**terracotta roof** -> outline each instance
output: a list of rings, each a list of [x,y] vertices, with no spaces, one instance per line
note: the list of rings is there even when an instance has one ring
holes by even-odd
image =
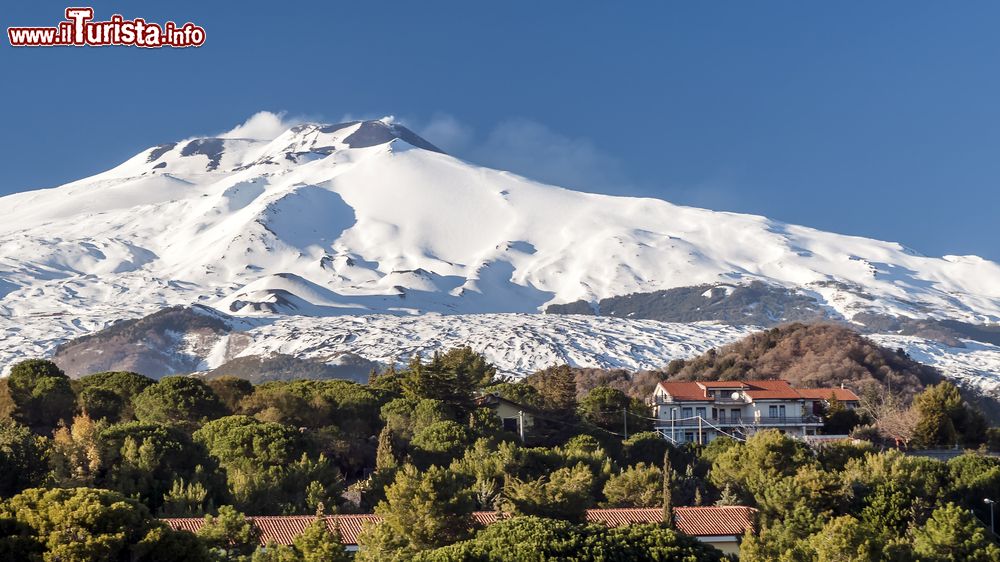
[[[699,386],[697,382],[685,382],[665,381],[659,383],[659,387],[672,396],[675,400],[695,400],[712,401],[714,398],[705,396],[705,390]]]
[[[677,400],[688,401],[714,401],[713,397],[705,395],[707,389],[734,388],[741,388],[748,397],[754,400],[783,399],[788,400],[811,399],[828,399],[831,393],[835,394],[838,400],[845,401],[859,401],[857,395],[848,389],[834,388],[808,389],[801,389],[793,388],[787,381],[779,379],[767,379],[763,380],[725,381],[703,381],[691,382],[669,381],[660,382],[659,387]]]
[[[706,388],[722,388],[726,389],[735,388],[743,388],[747,387],[747,384],[741,381],[699,381],[698,384]]]
[[[674,509],[677,529],[691,536],[741,535],[753,528],[756,510],[752,508],[739,506],[721,507],[678,507]],[[315,520],[315,516],[249,516],[249,521],[259,530],[259,541],[262,546],[271,543],[289,545],[311,523]],[[639,523],[654,523],[660,521],[662,513],[661,508],[618,508],[614,509],[592,509],[587,511],[587,521],[614,527]],[[343,514],[325,517],[328,528],[332,529],[334,522],[338,525],[343,545],[356,545],[364,526],[379,523],[381,518],[373,514]],[[163,518],[163,522],[173,529],[197,532],[204,524],[204,518]],[[489,525],[506,516],[497,512],[475,512],[472,518],[481,525]]]
[[[798,389],[799,394],[808,399],[829,399],[832,393],[838,401],[860,401],[859,397],[852,391],[848,389],[838,388],[817,388],[813,389]]]
[[[746,395],[755,400],[766,399],[792,399],[796,400],[802,398],[799,394],[787,381],[774,379],[776,380],[764,380],[746,381],[750,388],[745,391]]]
[[[686,534],[693,536],[742,535],[747,531],[754,529],[757,510],[753,508],[742,506],[715,506],[710,507],[679,507],[675,508],[676,527]]]

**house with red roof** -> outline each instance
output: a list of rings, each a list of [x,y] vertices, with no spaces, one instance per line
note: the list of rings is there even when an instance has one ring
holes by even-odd
[[[837,400],[849,408],[858,407],[859,397],[847,388],[796,389],[785,380],[772,379],[768,380],[706,381],[665,381],[658,384],[651,399],[657,431],[673,443],[695,442],[705,444],[722,435],[742,439],[762,429],[776,429],[790,435],[802,437],[817,435],[823,424],[820,416],[831,401]]]
[[[757,509],[741,506],[703,506],[699,507],[674,507],[674,516],[676,529],[703,542],[711,545],[728,554],[738,554],[740,541],[747,532],[754,532],[757,515]],[[261,548],[271,544],[289,545],[315,520],[315,516],[252,516],[247,518],[255,530]],[[600,523],[612,528],[634,524],[657,523],[662,519],[662,509],[658,507],[645,508],[587,509],[586,520],[590,523]],[[358,538],[366,527],[380,522],[382,518],[373,514],[341,514],[324,516],[324,522],[328,528],[337,530],[346,549],[353,552],[359,549]],[[205,523],[204,518],[163,518],[163,522],[173,529],[196,533]],[[478,526],[485,527],[511,515],[497,512],[474,512],[473,519]]]

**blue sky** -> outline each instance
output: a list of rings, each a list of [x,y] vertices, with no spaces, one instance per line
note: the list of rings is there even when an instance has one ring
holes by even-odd
[[[324,120],[392,114],[460,157],[572,187],[610,193],[659,197],[678,203],[757,214],[827,230],[897,241],[927,254],[978,254],[999,261],[1000,157],[1000,4],[983,2],[943,3],[895,2],[599,2],[300,2],[94,2],[98,20],[116,12],[153,21],[193,21],[207,28],[207,44],[199,49],[150,51],[131,48],[11,49],[4,39],[0,52],[2,127],[0,131],[0,194],[55,185],[107,169],[151,144],[226,131],[260,110],[283,111],[290,117]],[[5,4],[2,25],[51,25],[60,19],[66,4],[37,1]]]

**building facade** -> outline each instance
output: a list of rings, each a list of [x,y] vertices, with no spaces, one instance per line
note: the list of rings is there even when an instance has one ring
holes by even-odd
[[[775,429],[796,437],[815,436],[823,424],[821,415],[830,400],[836,399],[849,408],[857,408],[859,400],[856,394],[845,388],[797,389],[782,380],[742,381],[660,382],[655,390],[652,399],[656,430],[673,443],[708,443],[720,435],[742,439],[760,430]]]

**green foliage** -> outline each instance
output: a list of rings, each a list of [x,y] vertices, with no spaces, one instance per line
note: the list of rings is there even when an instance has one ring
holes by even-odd
[[[94,484],[119,491],[126,495],[139,498],[154,511],[159,510],[179,481],[188,483],[187,508],[197,512],[208,509],[226,498],[224,480],[217,472],[218,463],[209,456],[204,446],[196,442],[186,433],[174,427],[144,422],[128,422],[113,425],[99,431],[97,437],[101,470],[97,474]],[[192,492],[204,492],[203,502],[197,506],[191,504]],[[170,499],[176,502],[179,498],[175,495]],[[169,509],[178,509],[176,505]]]
[[[134,400],[135,415],[141,421],[147,422],[185,424],[198,424],[225,414],[224,407],[212,390],[202,381],[193,377],[179,376],[169,376],[142,391]]]
[[[640,463],[653,464],[657,464],[661,463],[664,455],[667,451],[669,446],[666,440],[658,433],[650,431],[636,433],[632,435],[627,439],[623,441],[623,451],[624,463],[627,465],[634,465]]]
[[[48,472],[48,462],[49,448],[46,440],[33,434],[29,428],[11,420],[0,419],[0,497],[9,497],[31,487],[37,486],[43,483]]]
[[[663,473],[660,468],[642,463],[628,468],[619,473],[612,475],[604,487],[605,507],[654,507],[662,504]]]
[[[366,437],[377,433],[379,429],[378,411],[381,404],[380,395],[369,388],[354,382],[343,380],[297,380],[288,382],[269,382],[255,387],[253,394],[244,398],[240,405],[240,412],[265,421],[287,424],[297,427],[319,428],[333,426],[351,436]]]
[[[476,392],[491,382],[496,373],[495,368],[487,362],[484,358],[467,347],[459,347],[442,354],[435,353],[430,362],[425,364],[418,356],[414,358],[405,372],[401,373],[401,386],[404,396],[417,399],[426,398],[439,400],[453,407],[458,417],[463,417],[474,409],[474,400]]]
[[[381,417],[385,424],[385,428],[397,439],[407,444],[415,433],[435,423],[446,421],[456,421],[455,414],[449,406],[441,400],[425,398],[397,398],[386,403],[381,409]]]
[[[863,459],[849,461],[842,475],[842,480],[862,498],[859,516],[874,529],[898,535],[913,524],[921,524],[935,507],[947,494],[949,474],[947,466],[940,462],[925,458],[906,456],[897,451],[889,451],[885,453],[866,455]]]
[[[78,394],[78,401],[80,409],[94,419],[104,418],[111,422],[135,420],[133,401],[143,390],[156,383],[155,380],[137,373],[124,371],[94,373],[83,377],[78,381],[80,390]]]
[[[347,553],[342,545],[339,533],[335,526],[333,530],[328,527],[326,519],[318,516],[294,541],[294,548],[302,562],[348,562],[352,559]]]
[[[857,443],[850,440],[837,440],[839,441],[826,442],[816,445],[817,457],[821,465],[827,470],[836,471],[840,471],[844,470],[850,460],[857,459],[861,459],[866,455],[872,453],[874,449],[873,445],[869,442],[864,441]]]
[[[76,406],[76,397],[68,377],[50,360],[24,360],[14,365],[7,380],[7,386],[13,406],[13,418],[31,428],[37,433],[47,434],[61,422],[71,422]]]
[[[145,507],[114,492],[88,488],[58,489],[28,489],[0,505],[0,520],[11,521],[19,535],[0,538],[0,551],[11,547],[12,542],[24,548],[22,555],[32,551],[44,553],[44,560],[63,562],[105,560],[178,560],[188,558],[196,560],[205,553],[202,548],[162,528]],[[160,557],[154,554],[161,550],[168,556]],[[185,549],[184,556],[177,555],[180,547]]]
[[[233,468],[250,470],[261,467],[278,466],[290,463],[304,451],[305,443],[300,433],[290,426],[271,422],[262,422],[247,416],[237,415],[220,418],[207,423],[194,433],[194,439],[205,446],[211,455],[227,468]]]
[[[849,435],[853,429],[861,423],[861,418],[855,410],[847,408],[841,401],[838,401],[831,391],[831,395],[827,402],[827,406],[822,418],[823,420],[823,433],[829,435]]]
[[[241,401],[254,393],[254,385],[249,381],[245,379],[233,376],[223,376],[206,381],[208,386],[219,399],[225,407],[229,414],[234,414],[239,413]]]
[[[223,560],[237,560],[251,555],[258,546],[258,533],[246,516],[230,506],[221,506],[216,516],[206,515],[204,524],[198,531],[197,535],[211,551]]]
[[[571,415],[576,409],[576,384],[575,375],[568,365],[562,365],[545,369],[534,373],[525,378],[524,382],[534,388],[541,399],[542,407],[549,412],[555,414]]]
[[[948,504],[935,510],[925,524],[915,530],[913,540],[913,550],[922,560],[956,562],[962,561],[973,562],[1000,561],[1000,547],[988,539],[983,525],[965,510],[954,504]]]
[[[810,544],[815,549],[817,562],[866,562],[879,559],[881,553],[880,542],[877,537],[867,525],[853,517],[845,515],[829,521]]]
[[[502,382],[493,384],[484,388],[483,393],[494,394],[515,403],[536,408],[542,408],[544,404],[541,396],[536,388],[528,384],[521,382],[516,383],[506,382]]]
[[[563,521],[533,517],[515,517],[494,524],[479,532],[474,539],[431,551],[420,553],[413,559],[417,562],[539,562],[554,560],[565,562],[588,562],[596,560],[642,562],[664,562],[668,561],[703,562],[721,561],[725,558],[719,551],[694,539],[658,525],[636,525],[613,529],[600,525],[578,525]]]
[[[449,544],[469,537],[474,526],[472,518],[473,503],[471,495],[454,473],[439,467],[432,467],[422,472],[412,465],[404,465],[397,473],[395,481],[386,491],[386,500],[377,505],[375,512],[383,518],[383,522],[367,529],[359,539],[364,547],[356,558],[360,561],[375,561],[399,559],[413,555],[417,552]]]
[[[169,491],[163,495],[162,506],[160,510],[161,514],[168,517],[190,517],[201,516],[214,509],[214,503],[211,498],[208,489],[200,482],[186,482],[182,479],[175,479]]]
[[[977,447],[986,441],[986,424],[982,414],[967,405],[954,385],[947,381],[928,387],[914,398],[913,404],[919,415],[913,441],[915,446],[926,448],[950,448],[959,442],[967,447]]]
[[[521,515],[531,515],[583,522],[586,510],[594,505],[595,501],[592,492],[594,485],[594,474],[583,462],[571,467],[563,468],[554,471],[548,476],[526,481],[515,478],[509,479],[503,490],[503,511]]]
[[[116,393],[108,389],[95,386],[91,386],[82,389],[77,396],[78,404],[81,412],[96,420],[118,421],[125,407],[123,399]]]
[[[600,386],[591,390],[579,401],[578,410],[581,417],[585,420],[602,428],[613,431],[624,431],[624,417],[625,413],[631,405],[631,400],[623,391],[605,386]]]
[[[948,462],[951,484],[950,500],[974,511],[984,521],[989,521],[989,506],[984,503],[982,499],[1000,500],[1000,459],[993,457],[971,453],[967,453],[952,459]]]
[[[468,428],[454,421],[439,421],[425,427],[415,434],[411,443],[414,449],[414,458],[419,466],[428,466],[433,465],[444,466],[451,462],[455,457],[460,456],[469,444],[471,436]]]
[[[247,416],[228,416],[208,423],[194,433],[195,441],[202,444],[226,472],[230,494],[238,507],[256,514],[275,513],[294,513],[315,508],[318,502],[335,503],[342,483],[339,471],[323,454],[311,458],[306,451],[306,441],[299,432],[290,426],[269,422],[262,422]]]
[[[756,433],[744,443],[727,445],[725,450],[717,455],[712,465],[710,480],[717,488],[729,487],[743,497],[761,497],[765,488],[771,483],[780,478],[794,475],[800,468],[816,462],[807,445],[773,430]]]

